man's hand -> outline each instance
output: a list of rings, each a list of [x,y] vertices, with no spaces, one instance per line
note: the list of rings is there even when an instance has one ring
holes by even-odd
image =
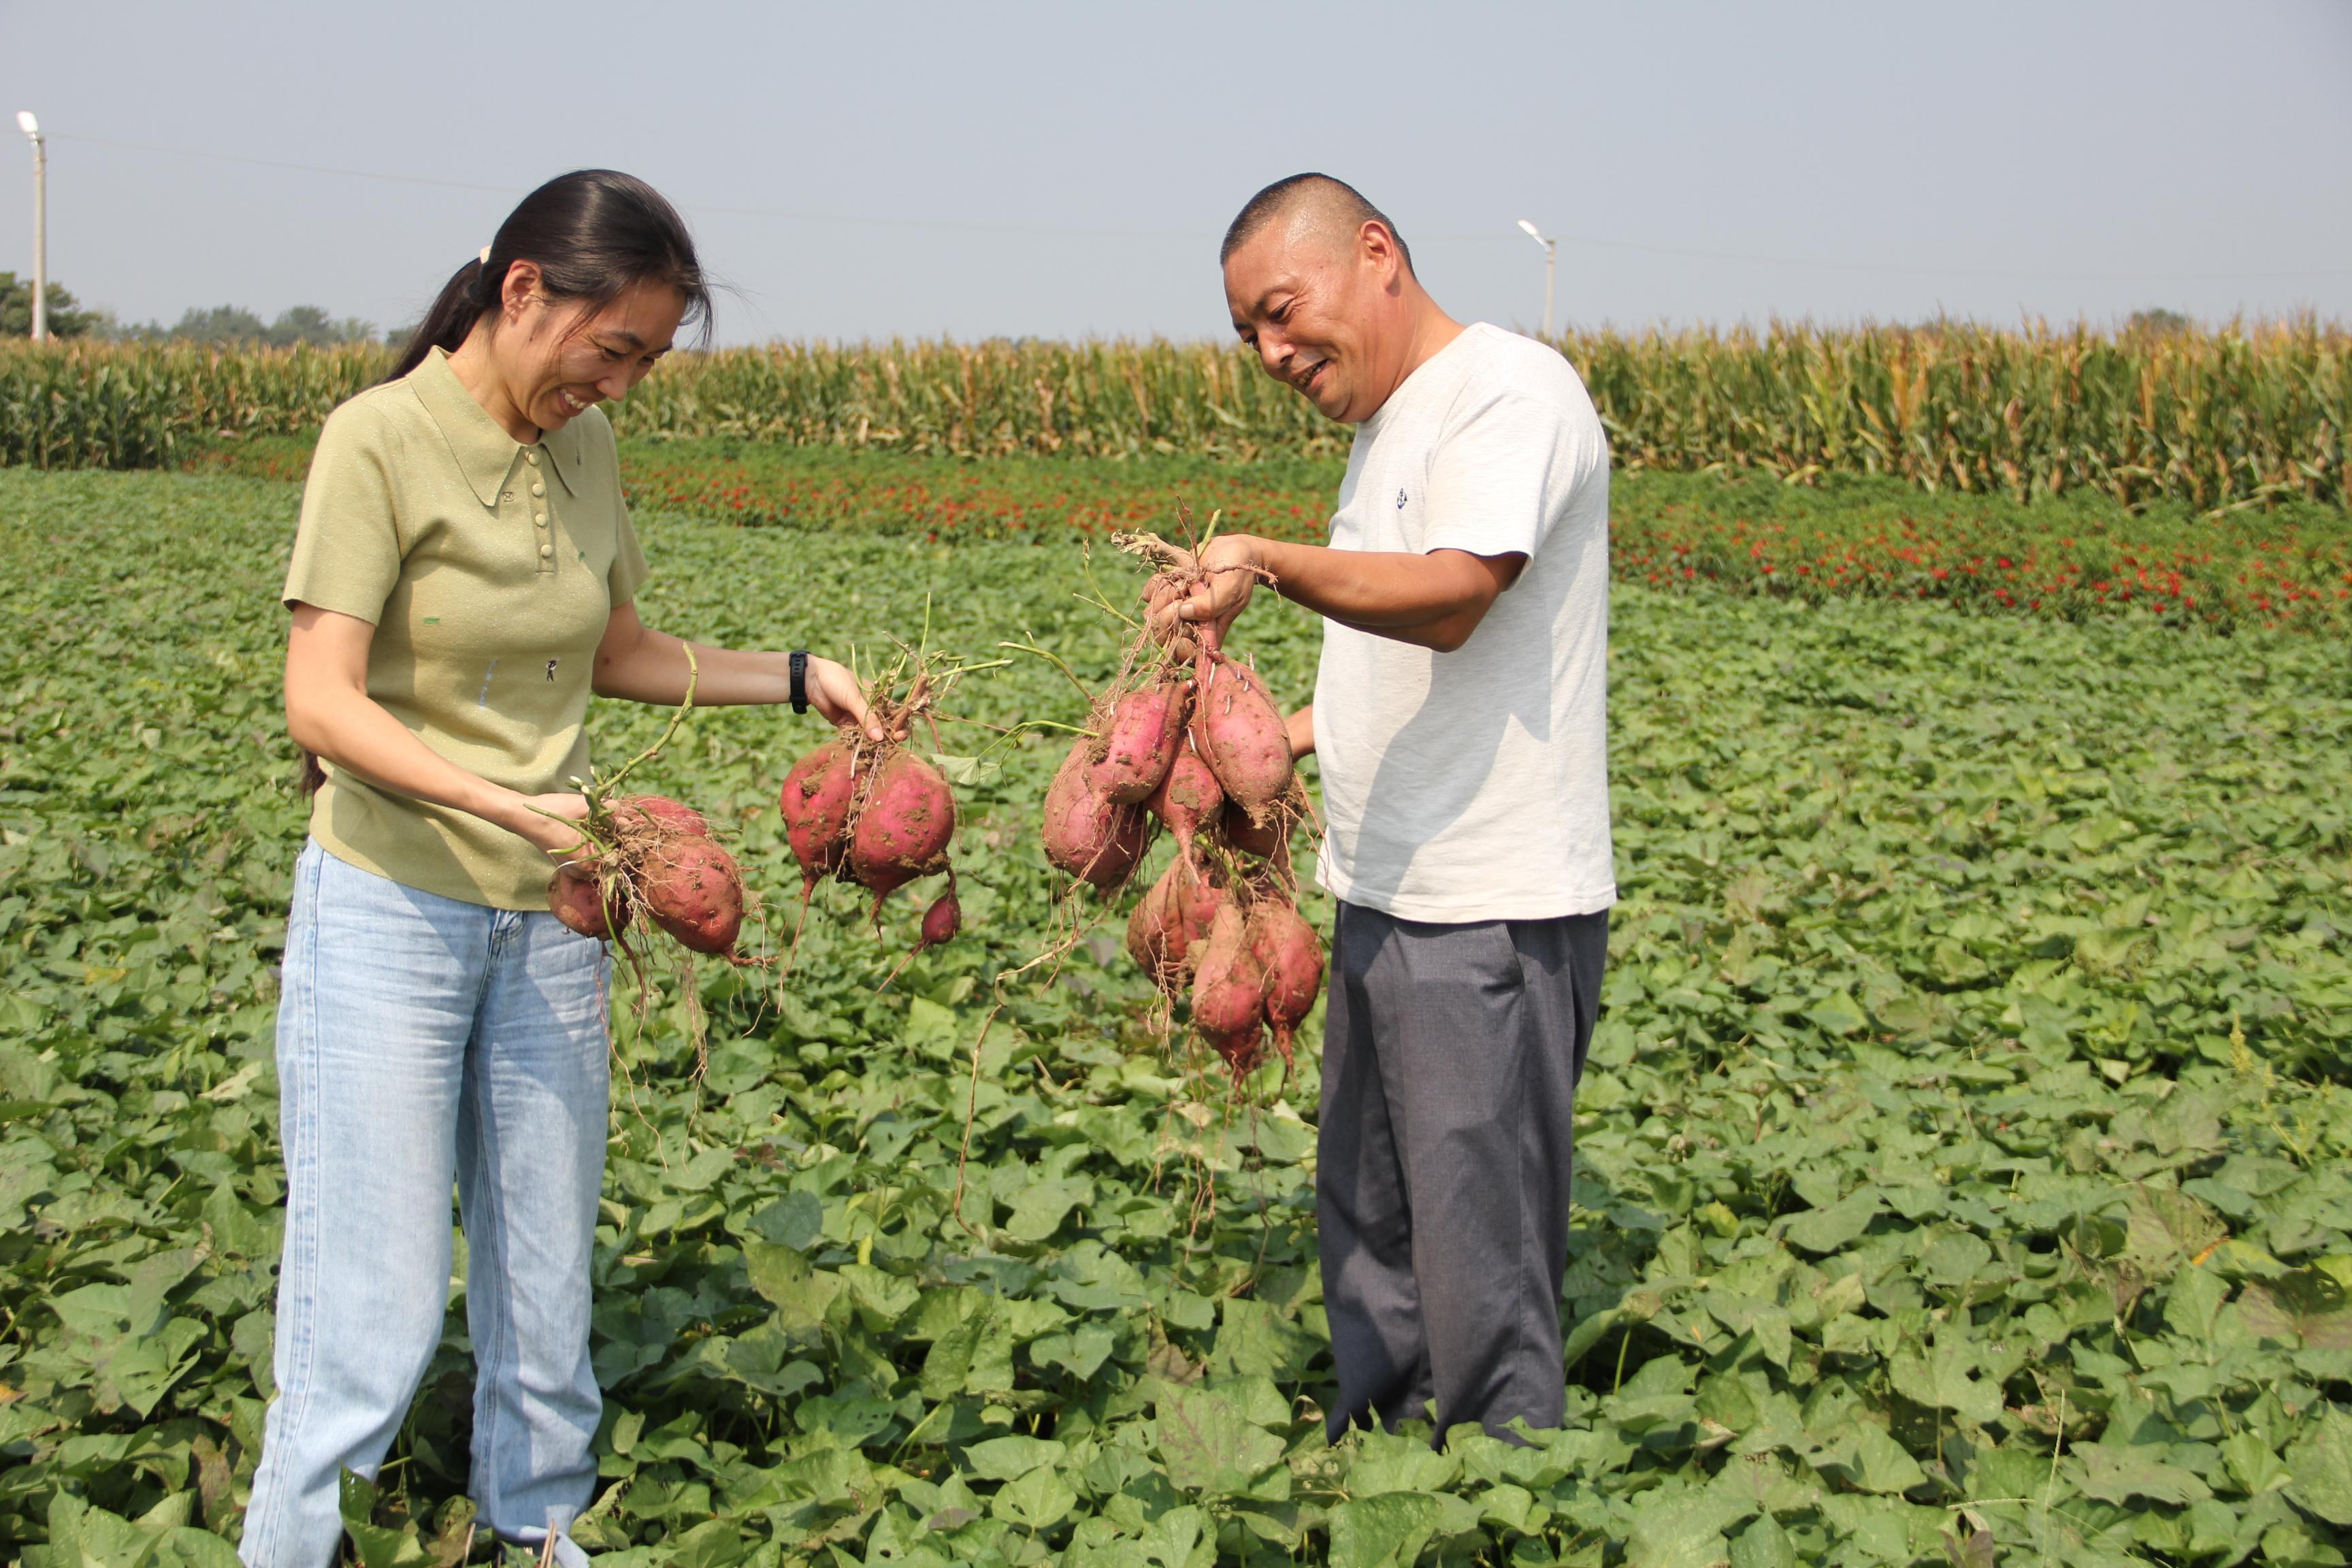
[[[1153,636],[1163,643],[1175,639],[1183,626],[1198,626],[1213,648],[1221,646],[1226,630],[1247,605],[1261,577],[1266,574],[1261,541],[1248,535],[1225,535],[1213,539],[1195,555],[1185,555],[1177,571],[1205,574],[1205,580],[1181,596],[1164,587],[1153,595],[1149,616]]]
[[[1162,643],[1174,641],[1186,626],[1196,626],[1213,648],[1247,603],[1262,577],[1292,602],[1351,628],[1444,653],[1462,647],[1496,599],[1513,584],[1528,558],[1517,552],[1486,557],[1444,546],[1423,553],[1351,551],[1236,534],[1215,538],[1194,557],[1184,557],[1180,567],[1208,574],[1207,580],[1182,595],[1160,590],[1151,601],[1150,623],[1153,636]]]
[[[1316,751],[1314,708],[1312,702],[1288,715],[1285,721],[1286,736],[1294,758],[1302,760]]]

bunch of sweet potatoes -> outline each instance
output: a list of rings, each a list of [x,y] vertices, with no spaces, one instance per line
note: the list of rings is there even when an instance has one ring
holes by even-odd
[[[593,798],[586,831],[591,852],[560,866],[548,887],[549,908],[569,929],[600,940],[623,941],[641,917],[694,952],[731,955],[742,925],[746,898],[740,871],[730,854],[712,837],[702,814],[664,796],[634,795],[605,801]]]
[[[956,803],[947,778],[935,765],[900,742],[868,743],[853,729],[845,728],[796,761],[783,781],[779,798],[788,843],[802,869],[803,902],[826,877],[857,883],[874,894],[876,915],[889,894],[919,876],[947,871],[950,885],[926,910],[919,945],[929,946],[953,938],[961,923],[948,851],[957,823]]]
[[[1193,1027],[1239,1074],[1259,1061],[1268,1031],[1286,1060],[1294,1032],[1319,993],[1324,965],[1316,934],[1297,910],[1287,843],[1303,805],[1284,720],[1255,670],[1206,636],[1181,639],[1188,647],[1160,648],[1145,634],[1130,650],[1130,677],[1095,702],[1087,731],[1065,756],[1045,798],[1042,837],[1049,863],[1076,879],[1108,892],[1127,884],[1142,860],[1155,823],[1174,836],[1178,854],[1137,903],[1129,920],[1128,951],[1171,999],[1189,1001]]]

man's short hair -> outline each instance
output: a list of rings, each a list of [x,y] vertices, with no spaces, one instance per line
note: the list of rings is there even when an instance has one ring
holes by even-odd
[[[1250,198],[1228,227],[1220,248],[1221,266],[1271,223],[1303,203],[1312,202],[1324,206],[1353,230],[1370,220],[1381,223],[1395,239],[1408,272],[1413,268],[1409,247],[1394,223],[1346,182],[1320,173],[1307,172],[1287,177],[1265,187]]]

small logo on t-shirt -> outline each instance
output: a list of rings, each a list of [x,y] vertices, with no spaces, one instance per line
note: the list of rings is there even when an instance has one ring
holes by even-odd
[[[551,684],[557,680],[557,670],[560,662],[560,658],[551,658],[546,661],[545,671],[545,680]]]
[[[1406,507],[1408,500],[1407,493],[1402,487],[1398,492],[1396,500],[1396,509],[1402,510]]]

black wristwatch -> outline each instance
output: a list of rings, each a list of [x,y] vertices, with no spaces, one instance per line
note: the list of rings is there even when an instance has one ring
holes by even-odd
[[[806,680],[810,655],[806,650],[797,649],[789,653],[789,700],[795,714],[803,714],[808,710],[809,701]]]

